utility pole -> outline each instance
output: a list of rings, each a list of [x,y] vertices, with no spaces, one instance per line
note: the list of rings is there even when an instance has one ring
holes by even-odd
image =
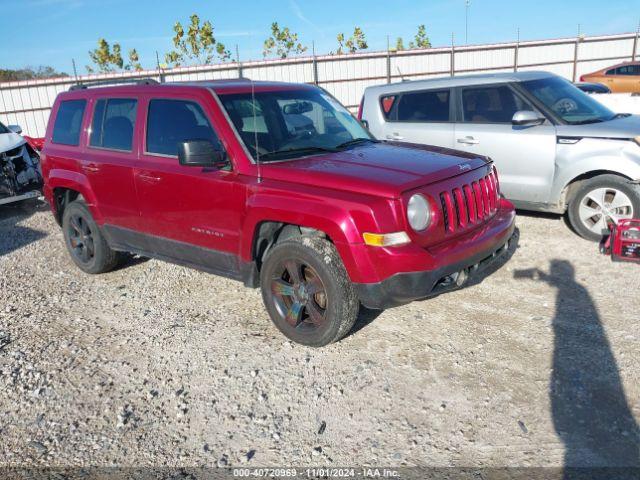
[[[517,38],[516,45],[514,51],[514,72],[518,72],[518,61],[520,42],[520,28],[518,28],[517,31]]]
[[[319,78],[318,73],[318,67],[316,54],[315,47],[315,41],[312,41],[312,58],[313,76],[313,80],[315,85],[318,85]]]
[[[465,44],[468,45],[468,20],[470,4],[470,0],[465,0]]]
[[[387,35],[387,41],[386,62],[386,70],[387,84],[391,83],[391,59],[390,46],[390,42],[389,35]]]
[[[242,67],[242,65],[240,61],[239,50],[238,44],[235,45],[236,56],[237,70],[237,74],[238,78],[242,78],[243,74]]]
[[[637,52],[638,39],[640,34],[640,23],[639,21],[636,31],[633,44],[633,50],[632,54],[631,61],[635,61],[636,60]]]
[[[450,74],[452,77],[455,76],[455,55],[454,38],[454,34],[452,31],[451,38],[451,46],[450,67]]]
[[[579,45],[581,41],[581,25],[578,23],[576,42],[575,41],[574,54],[573,67],[572,80],[575,84],[577,78],[577,74],[579,54]]]

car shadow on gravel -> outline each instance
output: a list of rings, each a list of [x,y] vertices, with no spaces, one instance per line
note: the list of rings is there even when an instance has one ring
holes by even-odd
[[[575,478],[570,467],[640,467],[640,429],[627,402],[618,367],[596,307],[587,290],[575,280],[575,269],[569,261],[556,259],[551,261],[549,273],[535,269],[514,271],[514,278],[542,281],[557,289],[556,308],[552,323],[554,334],[553,369],[550,380],[549,393],[554,426],[565,447],[564,463],[566,479]]]
[[[44,211],[49,207],[43,202],[22,202],[17,204],[0,206],[0,257],[10,253],[47,236],[47,233],[17,224],[25,220],[35,213],[40,211]]]

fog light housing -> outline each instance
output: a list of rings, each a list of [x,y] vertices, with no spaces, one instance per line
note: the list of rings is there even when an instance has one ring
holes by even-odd
[[[384,234],[370,233],[364,233],[363,235],[364,243],[369,246],[383,247],[403,245],[404,244],[410,243],[410,239],[407,233],[402,231],[398,232]]]

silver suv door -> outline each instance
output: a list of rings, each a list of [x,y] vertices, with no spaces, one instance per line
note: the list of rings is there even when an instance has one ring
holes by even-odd
[[[463,87],[457,90],[460,108],[455,129],[456,148],[466,151],[489,156],[494,160],[498,171],[502,193],[509,199],[517,202],[548,203],[555,170],[556,140],[556,128],[547,120],[542,125],[526,126],[515,126],[511,121],[515,112],[525,110],[539,112],[522,96],[508,84],[480,85],[470,87]]]
[[[379,105],[382,115],[383,123],[377,134],[379,139],[386,140],[427,144],[453,148],[454,127],[451,119],[454,112],[451,93],[451,89],[436,89],[438,90],[412,91],[385,95],[380,98]]]

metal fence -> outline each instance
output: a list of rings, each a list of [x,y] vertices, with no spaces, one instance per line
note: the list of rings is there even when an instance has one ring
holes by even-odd
[[[241,76],[257,80],[264,80],[315,83],[327,89],[352,111],[356,109],[366,86],[406,79],[416,79],[463,74],[528,70],[546,70],[575,81],[580,75],[623,61],[636,59],[638,51],[638,32],[613,35],[479,45],[393,51],[372,52],[341,55],[309,56],[288,59],[225,63],[207,66],[81,76],[80,81],[151,77],[167,82],[221,79]],[[20,124],[25,134],[37,137],[43,136],[52,104],[57,94],[77,81],[71,77],[63,78],[0,83],[0,121],[6,124]]]

